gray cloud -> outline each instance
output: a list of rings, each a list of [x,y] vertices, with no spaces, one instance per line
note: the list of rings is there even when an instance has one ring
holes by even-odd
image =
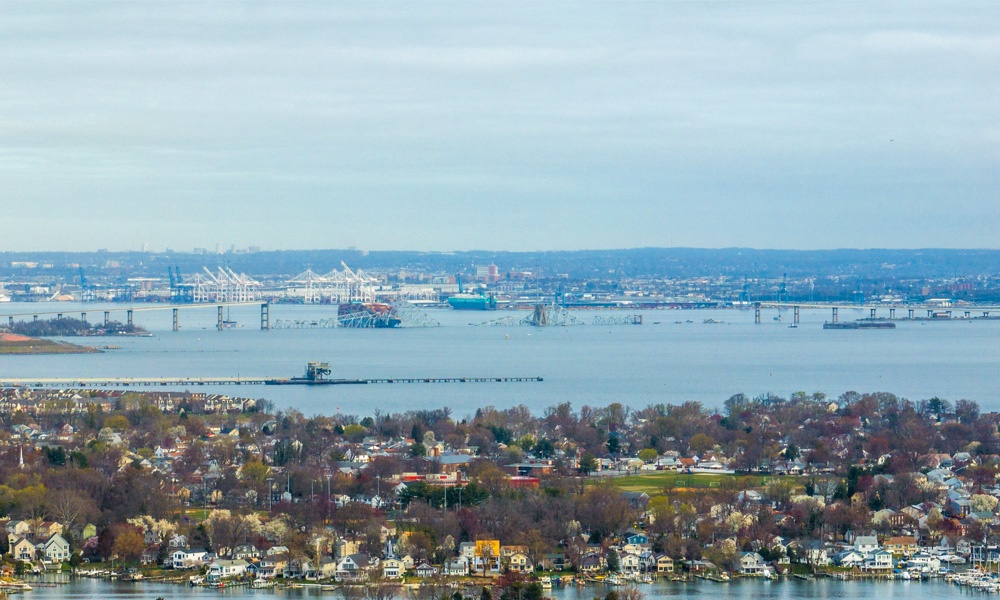
[[[475,248],[532,249],[668,245],[826,248],[831,247],[997,246],[998,74],[1000,8],[992,3],[501,3],[25,3],[0,4],[0,185],[4,230],[0,250],[151,246],[259,245],[264,247]],[[103,240],[99,229],[109,224],[130,234]],[[36,234],[42,222],[53,235]]]

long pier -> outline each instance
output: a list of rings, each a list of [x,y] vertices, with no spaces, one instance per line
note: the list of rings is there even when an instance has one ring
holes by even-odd
[[[304,385],[308,386],[341,385],[439,383],[506,383],[543,382],[543,377],[456,377],[321,379],[249,377],[214,377],[208,378],[186,377],[165,377],[137,378],[26,378],[0,379],[0,387],[24,387],[28,388],[49,387],[72,388],[159,387],[245,385]]]

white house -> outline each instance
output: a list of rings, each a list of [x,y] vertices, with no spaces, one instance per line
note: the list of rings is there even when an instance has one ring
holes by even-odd
[[[370,563],[367,556],[359,553],[343,557],[337,564],[335,575],[336,580],[340,582],[347,581],[359,581],[367,578],[367,572]]]
[[[470,565],[468,559],[464,556],[456,556],[445,562],[443,567],[442,574],[452,576],[465,576],[469,574]]]
[[[231,560],[224,560],[218,559],[209,564],[207,572],[207,580],[211,582],[216,582],[224,578],[238,577],[245,574],[249,565],[247,561],[241,559]]]
[[[743,552],[739,560],[740,574],[753,575],[762,575],[767,568],[766,562],[761,555],[755,552]]]
[[[620,556],[620,569],[623,574],[634,574],[640,572],[640,564],[639,557],[634,554],[627,553]]]
[[[863,569],[868,570],[891,570],[893,566],[893,556],[890,552],[883,550],[875,550],[867,555],[862,566]]]
[[[862,555],[866,555],[878,549],[879,545],[876,536],[858,536],[854,542],[854,549]]]
[[[42,544],[41,549],[44,562],[49,563],[60,563],[70,560],[71,554],[69,543],[58,533],[52,535]]]
[[[202,549],[194,549],[190,550],[175,550],[170,557],[170,564],[173,569],[186,569],[199,567],[206,563],[208,552]]]
[[[402,577],[405,569],[401,560],[394,558],[388,558],[382,561],[381,565],[383,577],[387,579],[398,579]]]
[[[10,552],[14,559],[23,562],[33,562],[36,554],[36,546],[31,542],[25,538],[21,538],[10,545]]]

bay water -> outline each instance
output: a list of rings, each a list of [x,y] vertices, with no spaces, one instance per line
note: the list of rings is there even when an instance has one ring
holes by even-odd
[[[295,408],[307,415],[344,413],[357,414],[447,408],[459,419],[484,406],[504,408],[523,404],[536,413],[558,403],[571,402],[575,408],[619,402],[638,408],[651,404],[696,401],[717,408],[732,394],[742,392],[752,396],[769,392],[786,397],[795,391],[822,392],[834,398],[847,390],[891,392],[915,401],[932,397],[976,400],[984,410],[1000,410],[1000,320],[902,321],[892,330],[823,330],[829,311],[803,311],[799,326],[790,328],[791,313],[765,312],[761,324],[755,324],[752,310],[575,311],[571,314],[584,325],[543,327],[482,325],[492,320],[521,318],[525,312],[424,311],[441,326],[428,328],[366,329],[259,329],[259,307],[228,308],[228,317],[242,326],[217,332],[215,308],[181,309],[181,330],[171,331],[171,311],[135,312],[135,321],[152,332],[152,337],[72,338],[78,344],[119,346],[100,354],[28,356],[0,356],[0,377],[288,377],[301,375],[308,361],[330,362],[334,378],[543,377],[542,383],[429,383],[332,386],[194,386],[189,390],[270,399],[279,408]],[[271,305],[271,321],[316,321],[336,318],[336,306]],[[59,310],[72,317],[85,310],[92,321],[101,316],[102,304],[4,304],[0,314]],[[643,325],[593,325],[595,317],[619,317],[625,314],[642,314]],[[840,321],[865,317],[868,311],[840,309]]]

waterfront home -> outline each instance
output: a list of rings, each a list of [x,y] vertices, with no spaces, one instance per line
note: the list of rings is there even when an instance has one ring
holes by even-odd
[[[767,568],[766,562],[761,555],[755,552],[745,552],[740,556],[739,563],[739,570],[741,574],[748,575],[762,575]]]
[[[813,566],[824,567],[831,565],[831,559],[825,543],[819,540],[808,540],[801,543],[801,547],[803,551],[803,555],[806,563]]]
[[[25,562],[33,562],[36,554],[36,546],[26,538],[17,538],[14,543],[10,544],[10,554],[15,560]]]
[[[69,543],[58,533],[53,533],[40,547],[44,562],[51,564],[64,562],[70,560],[71,554]]]
[[[442,574],[448,576],[465,576],[469,574],[470,567],[469,560],[464,556],[456,556],[446,561],[443,566]]]
[[[896,536],[888,538],[885,542],[885,550],[896,556],[910,556],[917,552],[918,548],[916,538],[912,536]]]
[[[587,555],[583,556],[578,567],[578,571],[591,573],[603,570],[605,566],[605,561],[599,554],[593,553],[588,553]]]
[[[423,562],[416,566],[414,570],[417,577],[421,579],[435,577],[438,573],[438,569],[426,562]]]
[[[169,558],[170,566],[174,569],[187,569],[200,567],[206,562],[208,553],[205,549],[196,549],[186,550],[180,549],[173,552]]]
[[[370,564],[368,557],[362,553],[358,553],[344,557],[338,561],[335,574],[335,577],[338,582],[349,582],[362,581],[367,579],[367,575]]]
[[[319,560],[306,575],[306,579],[314,580],[317,579],[327,580],[336,578],[336,569],[338,561],[325,557],[319,558]]]
[[[531,561],[525,553],[518,552],[511,555],[508,559],[508,568],[511,572],[528,573],[534,569]]]
[[[556,571],[561,571],[565,569],[567,564],[566,554],[562,552],[545,554],[539,561],[539,565],[543,570]]]
[[[387,579],[398,579],[402,577],[405,570],[401,560],[394,558],[388,558],[382,561],[381,565],[383,577]]]
[[[286,579],[291,579],[304,578],[313,568],[312,562],[305,558],[289,558],[285,565],[283,576]]]
[[[241,559],[233,560],[226,560],[218,559],[211,562],[208,566],[206,578],[211,582],[216,582],[224,578],[230,578],[242,576],[246,573],[249,565],[247,561]]]
[[[908,566],[912,568],[918,568],[923,572],[936,572],[940,569],[942,562],[940,558],[932,556],[925,552],[917,552],[910,557],[907,561]]]
[[[673,573],[675,568],[674,561],[671,557],[665,554],[661,554],[656,557],[656,573],[662,574]]]
[[[858,567],[862,565],[864,561],[865,556],[853,549],[849,549],[834,555],[833,560],[836,565],[843,567]]]
[[[862,564],[861,569],[868,571],[874,571],[891,570],[893,567],[893,555],[883,549],[879,549],[871,552],[866,556]]]

